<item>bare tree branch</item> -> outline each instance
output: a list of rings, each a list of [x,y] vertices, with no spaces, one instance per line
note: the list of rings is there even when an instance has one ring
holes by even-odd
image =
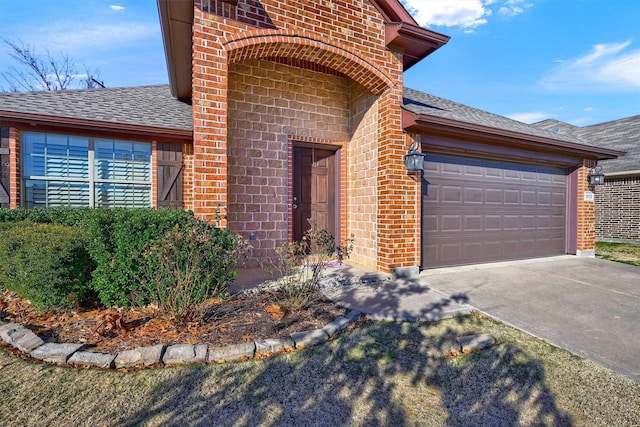
[[[80,79],[79,87],[88,88],[104,87],[103,83],[97,84],[100,72],[96,69],[90,72],[86,66],[84,75],[78,73],[73,62],[67,54],[61,53],[57,56],[53,56],[48,50],[44,59],[36,54],[35,49],[21,41],[15,42],[2,38],[3,43],[9,48],[9,56],[27,71],[24,71],[14,66],[9,67],[8,71],[0,73],[8,85],[8,91],[18,91],[22,90],[33,91],[50,91],[65,90],[71,88],[76,79]]]

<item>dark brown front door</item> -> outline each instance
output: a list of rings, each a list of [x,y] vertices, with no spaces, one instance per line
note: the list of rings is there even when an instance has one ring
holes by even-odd
[[[292,202],[293,220],[293,238],[297,241],[301,240],[305,232],[309,227],[309,219],[316,223],[320,229],[325,229],[336,236],[335,212],[336,208],[335,187],[335,151],[313,148],[294,147],[293,158],[293,198]]]

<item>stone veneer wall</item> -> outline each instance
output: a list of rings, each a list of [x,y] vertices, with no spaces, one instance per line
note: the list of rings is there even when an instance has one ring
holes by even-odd
[[[623,241],[640,241],[640,175],[631,177],[605,178],[605,185],[595,187],[596,197],[596,240]]]

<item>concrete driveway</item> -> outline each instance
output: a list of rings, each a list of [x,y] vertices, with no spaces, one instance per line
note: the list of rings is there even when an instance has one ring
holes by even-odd
[[[450,295],[464,295],[468,304],[491,316],[536,336],[640,382],[640,268],[598,259],[569,256],[424,271],[419,280],[434,290]]]

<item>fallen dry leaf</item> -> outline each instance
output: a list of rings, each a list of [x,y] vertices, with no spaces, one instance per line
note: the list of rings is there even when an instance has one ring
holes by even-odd
[[[266,308],[266,310],[271,316],[274,320],[278,320],[282,319],[285,315],[286,314],[285,310],[283,310],[281,306],[277,305],[271,305]]]

